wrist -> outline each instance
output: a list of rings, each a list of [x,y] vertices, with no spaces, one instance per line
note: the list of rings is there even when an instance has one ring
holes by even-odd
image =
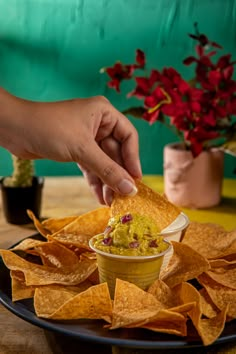
[[[27,101],[12,95],[2,88],[0,88],[0,145],[7,149],[11,151],[11,147],[14,143],[15,140],[18,140],[22,130],[26,124],[28,113],[31,103],[30,101]]]

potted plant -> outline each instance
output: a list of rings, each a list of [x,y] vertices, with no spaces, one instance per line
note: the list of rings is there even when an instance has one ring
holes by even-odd
[[[189,56],[182,62],[186,65],[196,64],[194,75],[190,80],[186,80],[173,68],[151,69],[146,76],[137,75],[142,71],[146,70],[146,60],[145,53],[139,49],[136,52],[136,62],[132,64],[123,64],[117,61],[112,67],[104,68],[100,71],[107,73],[111,80],[107,84],[119,93],[121,81],[134,79],[135,87],[127,96],[142,100],[142,105],[128,108],[123,113],[142,118],[152,124],[156,122],[166,125],[175,132],[179,142],[164,147],[164,185],[166,197],[178,205],[187,207],[200,208],[210,207],[216,205],[220,202],[223,171],[224,151],[236,155],[236,121],[235,117],[236,111],[236,82],[233,78],[234,67],[235,61],[231,60],[231,54],[221,55],[214,63],[213,59],[222,47],[216,43],[211,41],[203,34],[199,33],[197,24],[195,24],[196,33],[188,35],[197,42],[196,49],[196,56]]]
[[[38,219],[40,216],[42,196],[42,191],[44,180],[42,177],[36,177],[34,174],[34,164],[32,160],[23,159],[12,155],[13,165],[13,172],[11,176],[6,177],[2,178],[1,183],[2,199],[3,211],[6,219],[9,223],[16,224],[26,224],[31,222],[31,220],[28,216],[26,210],[30,209]]]

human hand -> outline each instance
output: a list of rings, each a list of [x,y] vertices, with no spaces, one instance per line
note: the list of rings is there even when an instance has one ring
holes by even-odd
[[[111,204],[112,191],[124,194],[135,194],[134,178],[141,178],[141,172],[138,149],[138,136],[134,127],[127,118],[114,108],[106,98],[98,96],[86,99],[78,99],[49,103],[31,102],[17,99],[14,103],[17,107],[17,117],[8,120],[8,127],[4,126],[5,140],[2,145],[14,154],[20,157],[34,159],[45,158],[57,161],[68,162],[77,162],[90,186],[96,195],[100,203]]]
[[[105,165],[105,154],[97,167],[101,169],[102,176],[82,163],[78,163],[78,165],[91,188],[97,197],[100,203],[104,203],[110,205],[112,201],[114,191],[123,194],[133,195],[137,192],[133,179],[130,179],[131,176],[141,178],[142,174],[140,165],[138,147],[138,135],[133,125],[119,112],[106,100],[103,102],[99,102],[99,104],[106,104],[106,114],[102,113],[102,120],[99,127],[96,140],[100,148],[111,160]],[[99,97],[98,100],[104,100],[104,97]],[[106,177],[107,182],[104,181]]]

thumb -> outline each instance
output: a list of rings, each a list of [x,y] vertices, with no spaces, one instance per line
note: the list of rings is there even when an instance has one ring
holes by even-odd
[[[104,184],[108,185],[114,191],[123,195],[127,195],[132,196],[137,193],[137,189],[135,183],[133,179],[125,169],[113,160],[106,154],[103,151],[95,142],[90,142],[84,152],[83,157],[78,163],[84,166],[88,170],[92,172],[98,176]]]

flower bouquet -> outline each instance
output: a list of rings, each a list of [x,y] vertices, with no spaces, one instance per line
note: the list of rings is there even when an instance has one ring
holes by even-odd
[[[195,65],[194,76],[188,80],[184,79],[178,71],[171,67],[165,67],[161,70],[154,68],[147,71],[146,56],[142,50],[137,49],[135,64],[124,64],[118,61],[111,67],[103,68],[101,72],[106,72],[109,77],[108,86],[119,92],[121,91],[121,83],[125,80],[134,80],[134,89],[128,93],[128,97],[134,97],[141,101],[141,105],[136,105],[127,109],[122,113],[146,120],[151,124],[158,122],[164,124],[176,133],[179,143],[164,147],[164,184],[166,196],[177,205],[198,208],[203,208],[216,205],[220,202],[223,173],[223,159],[225,151],[236,156],[236,82],[233,77],[235,61],[231,60],[231,54],[218,55],[222,47],[199,32],[197,24],[195,24],[195,34],[189,34],[190,38],[196,41],[195,54],[183,60],[183,64],[188,66]]]
[[[231,54],[223,55],[213,62],[214,58],[222,48],[219,44],[208,39],[205,34],[200,34],[195,23],[196,33],[188,35],[196,42],[196,55],[188,57],[183,61],[184,65],[195,65],[195,75],[189,80],[185,80],[180,73],[171,67],[160,70],[152,69],[144,76],[140,76],[140,71],[146,72],[146,60],[145,53],[139,48],[136,52],[136,62],[132,64],[124,64],[120,62],[116,62],[113,67],[104,68],[100,71],[107,73],[111,80],[108,82],[108,86],[119,92],[121,81],[133,79],[135,85],[133,90],[129,93],[127,97],[135,97],[143,102],[140,106],[131,107],[123,113],[142,118],[152,124],[157,121],[165,124],[173,130],[184,145],[185,149],[190,150],[196,158],[202,151],[214,147],[220,147],[235,155],[236,151],[236,120],[234,116],[236,112],[236,82],[233,78],[235,60],[231,61]]]

